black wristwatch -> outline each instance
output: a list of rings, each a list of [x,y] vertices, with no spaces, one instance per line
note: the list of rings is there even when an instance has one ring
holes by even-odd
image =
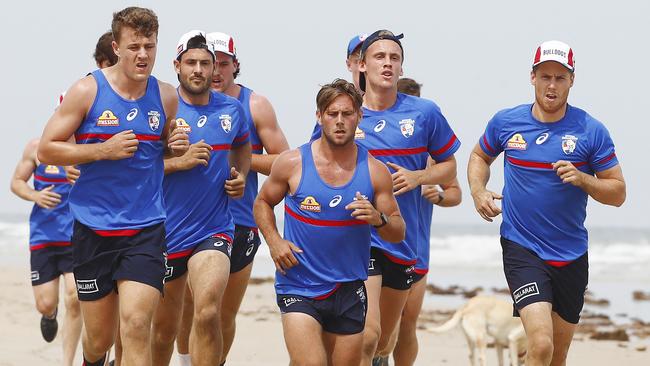
[[[382,212],[380,212],[380,216],[381,222],[379,225],[373,225],[373,227],[377,228],[377,229],[382,227],[386,225],[388,222],[388,217]]]

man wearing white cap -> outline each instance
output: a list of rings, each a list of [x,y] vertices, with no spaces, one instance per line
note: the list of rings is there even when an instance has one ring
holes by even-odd
[[[167,253],[165,295],[154,315],[152,345],[154,365],[169,365],[174,342],[179,327],[182,306],[187,281],[194,300],[192,329],[190,335],[192,365],[216,365],[220,362],[222,349],[221,322],[221,304],[228,279],[234,229],[233,219],[229,211],[229,197],[239,198],[244,194],[246,176],[250,163],[249,133],[242,106],[236,99],[211,90],[210,86],[214,69],[214,53],[211,46],[207,44],[204,31],[190,31],[182,36],[177,47],[177,55],[174,65],[180,84],[178,89],[179,105],[176,121],[178,126],[188,134],[191,145],[186,155],[165,159],[165,178],[163,182],[164,203],[168,210],[165,224]]]
[[[570,344],[583,306],[588,277],[587,232],[584,226],[588,196],[606,205],[621,206],[625,199],[626,190],[621,168],[617,159],[613,142],[603,124],[582,110],[566,103],[574,80],[575,62],[573,50],[566,44],[558,41],[547,41],[536,49],[530,78],[535,91],[535,102],[499,111],[488,123],[486,130],[471,154],[468,166],[468,178],[476,209],[482,218],[488,221],[503,212],[503,220],[500,231],[505,274],[514,304],[514,314],[521,317],[528,339],[528,352],[525,365],[564,365]],[[486,189],[490,173],[490,165],[502,151],[505,155],[505,182],[502,195]],[[494,199],[503,200],[502,209],[495,205]]]

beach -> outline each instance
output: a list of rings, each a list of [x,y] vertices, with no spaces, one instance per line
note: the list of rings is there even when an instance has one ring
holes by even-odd
[[[631,292],[634,288],[650,290],[650,278],[642,272],[636,273],[633,263],[624,263],[626,271],[614,271],[609,263],[606,270],[598,269],[602,260],[598,252],[605,249],[591,247],[594,253],[591,270],[593,274],[590,281],[590,297],[594,300],[608,300],[608,305],[596,302],[586,305],[580,327],[569,352],[568,365],[650,365],[650,301],[633,301]],[[480,244],[471,244],[472,240],[449,233],[432,238],[432,262],[428,283],[453,295],[427,294],[418,333],[420,348],[417,365],[468,365],[468,350],[464,336],[459,328],[443,334],[435,334],[425,331],[426,327],[442,323],[467,300],[463,294],[484,293],[507,298],[501,291],[505,285],[498,263],[498,253],[490,236],[475,240]],[[0,366],[19,365],[48,365],[61,363],[61,340],[59,336],[50,345],[41,339],[39,327],[40,316],[35,309],[29,279],[29,258],[26,246],[20,243],[26,236],[26,224],[0,224],[0,253],[3,275],[0,279]],[[227,363],[231,366],[268,365],[287,365],[289,361],[282,334],[279,311],[276,305],[272,281],[273,267],[267,249],[263,244],[256,259],[251,282],[238,317],[237,335]],[[629,337],[628,341],[590,339],[597,333],[619,335],[621,329]],[[642,242],[630,259],[648,264],[643,257],[646,248]],[[487,360],[489,365],[496,365],[497,359],[494,349],[488,349]],[[81,364],[81,351],[79,347],[75,364]],[[63,319],[63,307],[61,303],[59,319]],[[178,364],[174,354],[171,365]],[[453,248],[444,249],[454,242]],[[610,252],[607,257],[614,257]]]

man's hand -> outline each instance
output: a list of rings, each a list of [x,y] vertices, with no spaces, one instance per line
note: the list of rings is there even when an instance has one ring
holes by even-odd
[[[225,187],[226,194],[232,198],[236,199],[240,198],[244,195],[245,183],[245,177],[236,170],[235,167],[231,167],[230,175],[230,179],[226,180]]]
[[[420,174],[416,172],[409,170],[394,163],[388,162],[385,164],[396,171],[392,174],[394,195],[397,196],[408,192],[416,188],[420,185]]]
[[[483,190],[476,193],[471,193],[474,200],[475,208],[482,218],[491,223],[493,220],[492,218],[497,216],[501,213],[501,209],[497,207],[494,201],[495,199],[502,200],[502,195],[496,193],[491,191]]]
[[[74,184],[79,177],[80,175],[80,170],[78,169],[74,166],[65,166],[64,169],[66,173],[66,177],[68,181],[72,184]]]
[[[61,202],[61,195],[57,193],[52,191],[55,185],[51,185],[41,190],[35,192],[33,201],[40,207],[47,209],[52,209]]]
[[[106,141],[100,144],[101,159],[110,160],[119,160],[133,157],[138,147],[139,142],[132,130],[125,130],[114,135]]]
[[[170,126],[170,130],[168,136],[168,147],[173,156],[182,156],[189,148],[189,138],[187,134],[183,131],[177,127],[175,119]]]
[[[276,241],[268,241],[269,251],[277,270],[285,276],[287,270],[299,264],[299,262],[293,253],[302,253],[303,251],[291,242],[280,238]]]
[[[206,144],[203,139],[198,142],[190,145],[188,150],[179,159],[179,168],[182,170],[188,170],[193,168],[199,165],[208,166],[209,160],[210,160],[212,147],[208,144]]]
[[[361,192],[356,192],[355,199],[352,203],[346,205],[345,209],[352,210],[351,216],[356,219],[364,221],[371,225],[376,226],[381,225],[382,222],[379,211],[377,211],[370,201],[359,193]]]
[[[440,202],[441,200],[440,191],[439,191],[437,186],[435,185],[423,185],[422,188],[422,196],[426,199],[432,204],[436,204]]]
[[[557,175],[561,178],[563,183],[569,183],[577,187],[581,187],[584,181],[585,173],[580,171],[570,162],[562,160],[553,163],[553,168],[556,172]]]

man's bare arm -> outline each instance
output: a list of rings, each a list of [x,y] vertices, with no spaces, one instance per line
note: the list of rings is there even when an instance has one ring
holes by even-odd
[[[493,218],[501,213],[501,209],[494,204],[494,199],[502,199],[501,195],[491,191],[487,190],[486,186],[490,176],[490,166],[495,159],[486,154],[477,143],[470,156],[468,164],[468,180],[470,187],[470,191],[474,201],[475,207],[480,216],[487,221],[492,222]]]
[[[586,193],[597,201],[604,204],[615,206],[620,206],[624,203],[626,196],[626,186],[620,164],[613,167],[596,173],[596,177],[579,171],[574,165],[567,161],[558,161],[552,165],[557,174],[564,183],[568,183],[583,189]]]
[[[438,184],[450,181],[456,177],[457,170],[455,157],[453,155],[448,158],[439,162],[434,165],[427,165],[426,169],[418,170],[409,170],[394,163],[390,162],[385,164],[396,171],[392,175],[394,187],[395,195],[399,195],[415,189],[417,186],[429,184]]]
[[[405,223],[401,215],[397,202],[393,193],[393,180],[390,173],[385,165],[369,155],[368,162],[375,195],[374,200],[374,207],[378,213],[384,213],[388,218],[388,222],[377,229],[377,233],[385,240],[389,242],[398,243],[404,240],[405,236]],[[380,218],[379,222],[375,221],[369,223],[374,226],[378,226],[382,223]]]
[[[47,187],[40,191],[34,189],[26,182],[28,182],[37,166],[36,152],[38,147],[38,140],[32,140],[26,146],[13,174],[10,186],[12,192],[22,199],[29,201],[34,202],[39,206],[43,208],[53,208],[61,202],[61,196],[57,193],[52,191],[53,185]]]
[[[288,143],[283,133],[278,124],[275,112],[270,102],[264,97],[254,92],[251,96],[250,103],[251,112],[257,133],[260,139],[266,154],[253,154],[251,161],[251,170],[261,173],[265,175],[269,175],[271,170],[271,166],[280,153],[289,149]]]

